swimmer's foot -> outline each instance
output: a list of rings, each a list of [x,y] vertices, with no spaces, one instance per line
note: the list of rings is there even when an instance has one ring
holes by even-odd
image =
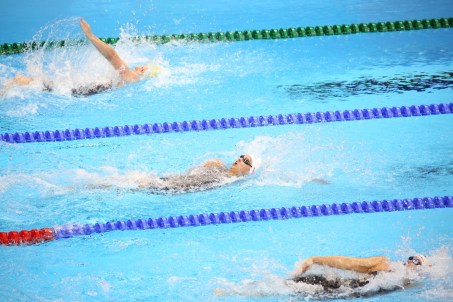
[[[30,84],[33,80],[33,78],[21,75],[18,75],[12,79],[13,84],[20,86],[24,86]]]
[[[218,297],[223,297],[228,295],[227,291],[223,289],[219,288],[215,288],[213,291],[213,294]]]
[[[331,183],[327,180],[319,178],[314,178],[310,181],[325,185],[328,184],[329,184]]]

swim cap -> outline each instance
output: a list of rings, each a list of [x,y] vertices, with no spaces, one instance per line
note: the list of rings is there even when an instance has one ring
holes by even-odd
[[[248,154],[250,157],[252,161],[252,166],[249,172],[249,174],[253,174],[256,170],[257,169],[258,169],[261,163],[261,162],[260,158],[256,157],[251,154]]]
[[[427,263],[427,259],[426,256],[425,256],[421,254],[416,254],[418,255],[414,255],[414,257],[418,257],[418,259],[420,259],[421,264],[424,265]]]
[[[147,65],[145,66],[149,68],[144,72],[143,77],[148,77],[146,78],[153,77],[157,77],[161,71],[161,67],[158,65]]]

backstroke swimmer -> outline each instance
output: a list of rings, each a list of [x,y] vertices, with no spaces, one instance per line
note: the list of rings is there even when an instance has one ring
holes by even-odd
[[[114,83],[112,82],[103,84],[95,83],[87,87],[81,87],[72,89],[72,95],[77,96],[82,95],[86,96],[95,94],[112,88],[139,81],[146,77],[155,77],[159,74],[160,67],[156,65],[150,65],[136,66],[133,70],[128,66],[115,50],[115,49],[98,38],[92,31],[90,25],[82,17],[79,22],[80,26],[86,37],[106,60],[108,61],[117,72],[119,76],[119,80]],[[28,85],[35,81],[32,77],[28,77],[23,75],[16,75],[13,79],[9,80],[3,89],[0,95],[4,94],[11,88],[15,86],[23,86]],[[51,91],[53,90],[53,83],[45,81],[42,83],[44,90]]]
[[[153,194],[173,194],[200,191],[212,189],[235,181],[256,171],[261,166],[261,159],[250,154],[246,154],[238,157],[229,168],[224,162],[219,159],[210,159],[198,166],[193,167],[185,173],[181,174],[171,174],[164,177],[159,177],[155,175],[134,171],[126,172],[125,174],[102,178],[101,180],[91,184],[88,188],[99,189],[105,189],[115,187],[122,187],[126,185],[134,191],[147,191]],[[314,178],[310,181],[322,184],[330,183],[324,179]]]
[[[419,268],[432,266],[428,260],[424,255],[419,254],[411,256],[403,263],[390,261],[389,257],[379,256],[362,258],[343,256],[314,256],[307,259],[301,263],[297,263],[295,271],[292,272],[289,279],[280,279],[279,277],[274,286],[287,288],[294,293],[307,294],[311,296],[315,294],[323,298],[329,297],[334,298],[356,297],[386,292],[399,289],[410,285],[414,281],[410,279],[419,275],[423,271]],[[234,295],[249,296],[262,296],[273,291],[256,292],[255,288],[260,288],[255,280],[253,282],[248,282],[246,287],[235,286],[231,289],[216,288],[213,293],[218,296]],[[403,266],[406,270],[403,275],[398,274],[398,277],[387,275],[391,273],[400,272]],[[266,284],[264,288],[272,285]],[[369,283],[370,287],[364,288]]]
[[[326,290],[336,289],[342,286],[348,286],[352,288],[362,287],[369,283],[371,279],[381,272],[391,272],[396,263],[391,261],[386,256],[378,256],[362,258],[343,256],[314,256],[307,259],[301,264],[300,264],[292,274],[292,281],[297,282],[302,282],[307,284],[320,285]],[[352,280],[342,279],[329,280],[323,275],[305,274],[313,265],[317,265],[365,274],[362,279],[350,279]],[[431,266],[424,255],[418,254],[419,255],[409,256],[404,264],[407,269],[414,270],[423,265],[426,266]]]
[[[244,176],[254,173],[259,166],[260,160],[252,155],[248,154],[239,156],[229,168],[219,159],[209,159],[199,166],[192,168],[187,172],[183,174],[175,174],[164,177],[160,177],[149,175],[141,175],[140,178],[133,181],[134,191],[138,190],[140,191],[147,190],[151,193],[156,194],[177,193],[181,193],[199,191],[211,189],[236,180]],[[107,179],[100,182],[90,185],[90,188],[100,189],[109,188],[115,186]],[[130,181],[131,178],[127,175],[123,177]]]
[[[232,177],[242,177],[246,175],[254,173],[258,165],[258,159],[252,155],[248,154],[246,155],[241,155],[228,169],[225,163],[218,159],[211,159],[206,161],[200,166],[191,169],[185,174],[168,176],[170,177],[161,178],[157,181],[153,180],[147,181],[143,181],[139,183],[139,188],[161,191],[167,191],[178,192],[202,190],[210,189],[216,187],[229,180],[232,180]]]

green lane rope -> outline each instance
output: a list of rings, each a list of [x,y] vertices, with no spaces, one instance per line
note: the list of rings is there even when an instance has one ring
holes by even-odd
[[[172,41],[193,42],[213,42],[255,40],[268,39],[281,39],[316,36],[333,35],[342,35],[362,33],[405,31],[414,30],[429,29],[448,28],[453,27],[453,17],[447,18],[384,22],[336,25],[314,26],[292,28],[234,31],[184,34],[156,35],[140,37],[132,37],[132,41],[145,41],[160,44],[164,44]],[[83,40],[79,41],[63,41],[10,43],[0,44],[0,55],[15,54],[24,52],[28,50],[33,50],[41,48],[51,48],[68,46],[83,43]],[[113,45],[117,43],[120,38],[101,38],[105,43]]]

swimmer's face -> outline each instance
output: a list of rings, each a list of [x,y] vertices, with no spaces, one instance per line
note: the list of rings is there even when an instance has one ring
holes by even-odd
[[[141,75],[142,75],[150,68],[147,66],[137,66],[134,68],[135,72],[136,72]]]
[[[231,166],[229,170],[230,174],[230,175],[237,176],[242,176],[250,173],[253,163],[250,155],[241,155]]]
[[[412,256],[410,257],[409,257],[405,264],[409,269],[416,269],[417,267],[422,265],[422,260],[417,256]]]

